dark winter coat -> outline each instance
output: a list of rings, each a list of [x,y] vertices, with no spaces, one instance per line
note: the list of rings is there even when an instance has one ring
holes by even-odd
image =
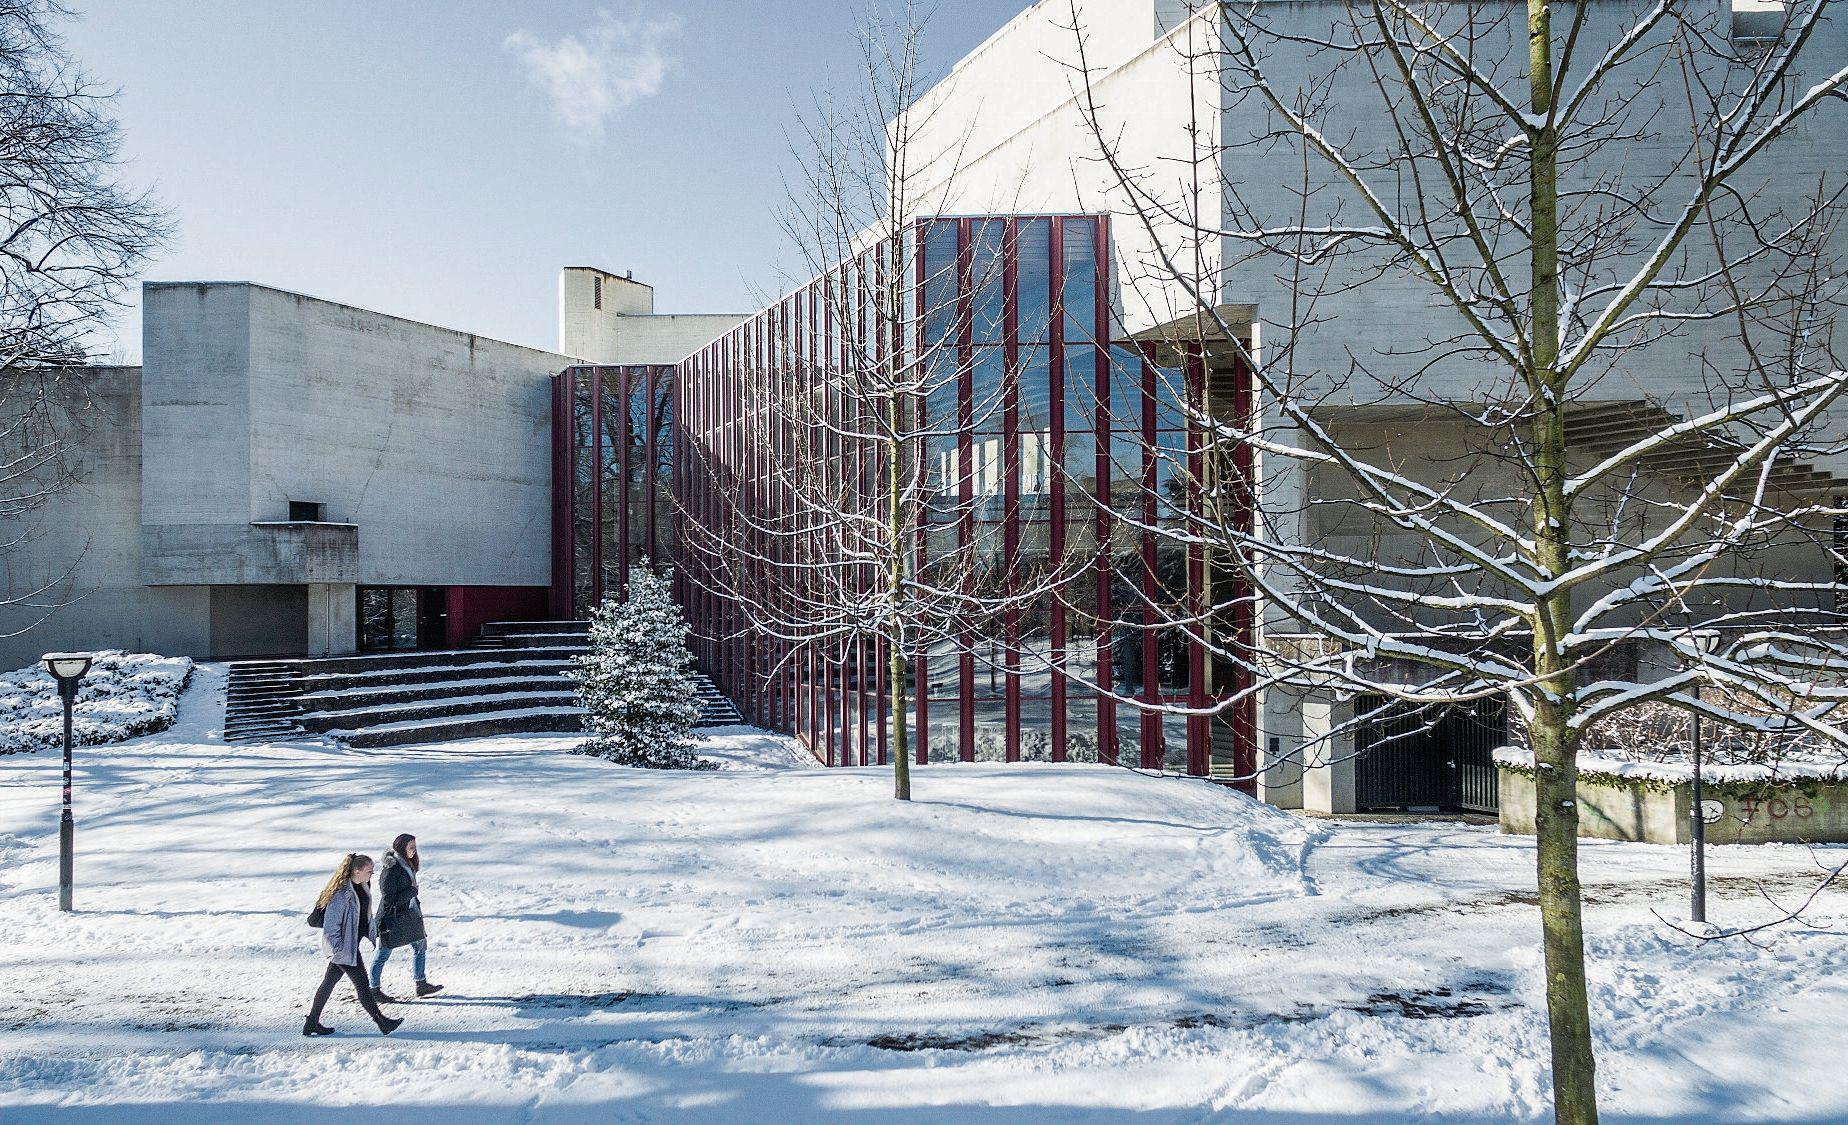
[[[377,919],[369,908],[369,894],[349,881],[344,881],[326,905],[322,931],[322,948],[329,961],[336,965],[355,966],[360,964],[359,945],[362,937],[378,943]]]
[[[380,948],[397,948],[426,939],[426,930],[419,900],[416,874],[402,856],[390,851],[381,863],[377,879],[378,895],[378,935]]]

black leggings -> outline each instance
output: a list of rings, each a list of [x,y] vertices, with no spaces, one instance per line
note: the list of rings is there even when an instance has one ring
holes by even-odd
[[[308,1016],[309,1022],[318,1023],[328,1000],[338,980],[344,975],[351,981],[362,1006],[375,1022],[384,1018],[373,997],[369,983],[360,965],[339,965],[331,962],[327,964],[323,978],[314,995],[312,1006]]]

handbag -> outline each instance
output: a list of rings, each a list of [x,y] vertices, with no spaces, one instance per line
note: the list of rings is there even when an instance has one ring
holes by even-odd
[[[308,926],[318,929],[323,928],[325,919],[325,907],[317,905],[307,916],[306,921]]]

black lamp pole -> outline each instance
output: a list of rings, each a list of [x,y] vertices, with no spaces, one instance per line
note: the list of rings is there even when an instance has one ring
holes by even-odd
[[[60,824],[60,880],[59,903],[61,912],[71,912],[74,880],[74,831],[73,800],[73,715],[77,681],[60,679],[59,684],[63,707],[63,764],[62,809]]]
[[[1693,770],[1690,812],[1691,846],[1691,917],[1694,922],[1706,923],[1706,883],[1705,860],[1706,825],[1703,774],[1702,715],[1697,705],[1692,711],[1692,758]],[[1706,663],[1719,648],[1720,636],[1711,630],[1696,631],[1692,639],[1701,656],[1703,673],[1696,683],[1696,701],[1699,702],[1700,690],[1707,676]]]
[[[63,706],[63,766],[62,809],[60,823],[59,910],[71,913],[74,879],[73,752],[73,715],[79,684],[90,668],[93,659],[89,654],[69,653],[54,653],[45,655],[43,662],[48,671],[57,681]]]
[[[1700,712],[1696,710],[1693,715],[1692,732],[1693,772],[1691,802],[1691,857],[1692,891],[1691,916],[1693,921],[1702,923],[1706,922],[1706,879],[1704,858],[1705,838],[1705,825],[1702,764],[1702,725]]]

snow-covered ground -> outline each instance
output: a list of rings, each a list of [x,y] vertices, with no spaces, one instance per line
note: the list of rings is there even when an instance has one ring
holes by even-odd
[[[46,755],[0,758],[0,1120],[354,1122],[1108,1121],[1282,1123],[1534,1119],[1547,1105],[1530,840],[1458,823],[1313,823],[1204,784],[1089,765],[934,766],[918,771],[914,804],[892,803],[884,771],[809,769],[784,740],[740,727],[721,732],[712,751],[728,768],[703,774],[632,771],[566,753],[572,738],[528,736],[368,752],[307,744],[227,746],[214,735],[222,670],[202,665],[171,732],[80,754],[78,914],[55,913],[55,763]],[[1595,1008],[1609,1120],[1822,1122],[1848,1118],[1839,1061],[1848,1050],[1848,937],[1800,926],[1747,942],[1693,943],[1652,916],[1682,910],[1687,855],[1682,849],[1594,842],[1586,847]],[[327,1019],[342,1035],[308,1042],[298,1028],[321,961],[302,917],[340,852],[379,851],[400,830],[420,836],[438,998],[399,1007],[405,1028],[383,1040],[339,993]],[[1716,848],[1716,918],[1753,920],[1813,884],[1817,857],[1803,848]],[[1815,918],[1848,917],[1848,895],[1828,893]],[[399,955],[386,981],[406,990],[409,957]]]
[[[97,652],[91,668],[81,683],[73,709],[73,742],[80,744],[110,743],[168,728],[174,720],[180,695],[193,666],[191,659],[115,651]],[[63,706],[55,679],[40,665],[0,673],[0,755],[62,746]]]

